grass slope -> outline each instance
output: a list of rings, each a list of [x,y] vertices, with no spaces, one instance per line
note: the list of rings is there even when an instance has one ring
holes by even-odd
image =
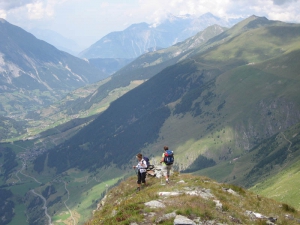
[[[188,175],[175,173],[172,177],[170,185],[162,185],[160,179],[154,178],[147,178],[148,185],[139,192],[135,193],[136,183],[136,177],[131,177],[116,187],[109,191],[104,200],[104,205],[96,212],[91,220],[85,223],[86,225],[107,224],[128,224],[132,223],[143,224],[152,224],[156,223],[163,224],[174,224],[174,216],[164,217],[167,213],[174,213],[185,216],[195,221],[211,223],[234,224],[234,223],[247,224],[266,224],[265,219],[252,219],[245,214],[247,210],[261,214],[267,217],[275,217],[278,219],[276,224],[297,224],[297,220],[290,220],[286,218],[286,214],[292,215],[295,218],[299,218],[300,213],[291,207],[267,198],[258,196],[254,193],[246,190],[237,186],[216,182],[206,177]],[[184,193],[190,191],[200,191],[212,193],[213,198],[203,198],[199,196],[192,196]],[[163,208],[152,208],[145,205],[148,202],[155,200],[165,205]],[[178,192],[183,194],[167,197],[159,194],[161,192]],[[218,209],[214,200],[219,200],[223,207]],[[236,194],[231,194],[225,191],[225,189],[231,189]]]
[[[298,210],[300,210],[300,201],[299,192],[298,188],[300,184],[300,170],[299,172],[300,165],[300,161],[299,161],[288,168],[283,170],[277,174],[272,177],[261,182],[255,185],[254,187],[250,188],[250,190],[260,195],[266,196],[266,197],[274,199],[278,201],[285,202],[296,208]]]

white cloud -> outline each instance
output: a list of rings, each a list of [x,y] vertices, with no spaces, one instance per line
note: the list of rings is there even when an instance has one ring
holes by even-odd
[[[134,23],[146,22],[149,23],[156,23],[164,19],[168,13],[175,15],[191,14],[197,16],[210,12],[215,15],[222,18],[231,17],[247,17],[252,15],[265,16],[269,19],[287,21],[300,22],[300,0],[199,0],[170,0],[166,1],[160,0],[65,0],[0,0],[0,17],[4,18],[16,25],[26,28],[35,27],[54,30],[66,37],[83,43],[87,43],[91,44],[110,32],[115,31],[122,30]]]
[[[21,7],[26,5],[29,4],[36,2],[38,1],[36,0],[0,0],[0,8],[3,10],[10,10],[12,9]]]
[[[32,20],[41,19],[46,16],[51,16],[51,13],[49,14],[44,6],[42,2],[36,2],[38,3],[34,3],[28,4],[26,5],[26,9],[28,17],[28,19]]]
[[[7,17],[7,14],[5,10],[0,9],[0,18],[6,19],[5,18]]]

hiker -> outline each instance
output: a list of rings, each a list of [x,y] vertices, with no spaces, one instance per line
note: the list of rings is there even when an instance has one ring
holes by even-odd
[[[138,184],[137,191],[140,191],[141,185],[142,182],[145,186],[146,184],[146,180],[145,180],[146,178],[147,164],[145,160],[144,161],[143,157],[141,153],[139,153],[136,155],[137,161],[138,159],[138,164],[135,166],[133,166],[134,170],[136,167],[138,171],[137,174],[138,178],[137,183]]]
[[[166,181],[166,183],[169,183],[170,170],[171,170],[174,160],[173,151],[169,150],[168,146],[164,146],[164,153],[162,154],[162,158],[160,162],[162,165],[162,172],[165,177]]]

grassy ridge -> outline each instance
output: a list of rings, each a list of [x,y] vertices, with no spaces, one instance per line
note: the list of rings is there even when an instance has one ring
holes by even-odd
[[[248,210],[267,216],[272,216],[278,219],[276,224],[297,224],[297,221],[287,220],[285,214],[291,214],[297,219],[300,215],[298,211],[293,211],[291,207],[282,207],[282,204],[273,200],[262,197],[258,197],[255,193],[245,190],[237,186],[222,183],[218,183],[206,177],[187,175],[175,173],[172,177],[170,185],[162,185],[159,178],[147,178],[148,185],[142,189],[139,193],[135,193],[136,183],[136,177],[131,177],[123,182],[118,186],[114,188],[107,194],[104,205],[100,210],[95,213],[93,218],[85,224],[87,225],[106,224],[121,224],[140,223],[151,224],[155,223],[166,224],[173,224],[174,217],[166,218],[162,219],[165,214],[175,212],[176,214],[185,216],[191,219],[206,222],[211,221],[228,224],[238,223],[243,224],[265,224],[264,220],[257,220],[248,218],[245,213]],[[215,197],[206,199],[199,196],[192,196],[183,193],[187,191],[196,191],[200,189],[203,191],[207,190]],[[166,206],[163,208],[150,208],[144,204],[155,199]],[[159,192],[181,192],[182,194],[178,196],[171,196],[167,197],[159,195]],[[216,203],[212,200],[220,200],[222,206],[220,210],[216,209]],[[223,188],[232,189],[237,194],[229,194]]]

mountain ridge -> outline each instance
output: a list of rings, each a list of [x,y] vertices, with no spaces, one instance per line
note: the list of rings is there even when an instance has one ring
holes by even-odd
[[[198,32],[203,30],[207,27],[216,24],[223,26],[231,26],[237,22],[232,20],[226,21],[216,17],[210,13],[208,13],[196,18],[190,15],[184,16],[186,17],[170,15],[163,21],[159,23],[151,25],[144,22],[142,23],[130,25],[129,27],[122,31],[110,33],[103,37],[91,46],[80,53],[79,56],[83,58],[135,58],[145,53],[150,51],[150,49],[159,49],[168,47],[184,40],[194,35]]]
[[[190,59],[183,61],[165,69],[144,83],[111,104],[111,106],[93,122],[94,125],[85,127],[78,135],[86,133],[93,133],[102,137],[96,141],[96,136],[93,135],[88,137],[88,143],[93,144],[93,149],[101,142],[100,140],[110,139],[107,143],[111,152],[121,148],[114,139],[119,137],[122,139],[128,137],[125,131],[132,126],[131,132],[139,133],[139,146],[143,146],[144,143],[149,143],[150,138],[147,142],[147,131],[137,130],[134,128],[145,115],[146,118],[149,114],[161,112],[165,118],[152,123],[158,130],[163,121],[172,114],[173,116],[184,114],[185,110],[194,113],[194,117],[203,115],[204,108],[214,106],[204,113],[215,115],[213,114],[217,113],[226,112],[229,108],[225,106],[231,103],[226,101],[219,93],[214,93],[218,86],[217,79],[225,78],[227,73],[246,69],[250,71],[256,66],[246,65],[254,60],[261,61],[274,57],[278,53],[277,50],[272,53],[271,48],[265,48],[265,52],[256,52],[252,56],[252,50],[245,49],[243,55],[237,60],[232,61],[230,57],[236,55],[236,49],[240,47],[232,48],[231,46],[233,42],[239,43],[239,40],[246,40],[243,33],[239,36],[229,40],[226,45],[224,44],[203,53],[194,56]],[[248,150],[247,145],[251,146],[255,140],[255,136],[245,142],[239,137],[241,144],[245,146],[238,150],[235,154],[239,154],[243,149]],[[65,145],[72,145],[73,154],[75,150],[83,157],[88,155],[83,156],[78,146],[77,140],[74,140],[74,144],[70,142]],[[228,51],[226,55],[227,59],[222,62],[223,56],[220,58],[214,56],[219,52]],[[208,130],[216,129],[217,125],[205,122]],[[249,72],[244,72],[243,76],[250,81],[256,76],[248,76]],[[243,123],[234,125],[240,130],[247,129]],[[118,115],[117,107],[121,107],[123,115]],[[259,38],[261,34],[260,28],[255,28]],[[273,39],[274,43],[282,37],[279,32],[279,36]],[[119,119],[110,122],[110,115]],[[174,110],[169,104],[177,102]],[[183,107],[179,101],[183,101],[185,96],[188,101],[185,100]],[[193,101],[192,108],[186,103],[191,104],[189,97]],[[99,133],[91,132],[97,127]],[[56,162],[56,165],[66,165],[66,163],[60,163]],[[218,67],[213,66],[216,61],[218,62]],[[156,86],[156,92],[150,91]],[[214,107],[220,108],[214,113]],[[101,164],[99,160],[96,164],[101,167]],[[285,46],[294,45],[292,43],[283,45]],[[177,86],[170,81],[175,80]],[[124,157],[120,162],[127,161]],[[215,121],[215,119],[206,116],[211,120]],[[281,30],[281,27],[276,27],[277,30]],[[297,30],[300,26],[292,28]],[[258,43],[262,46],[266,43]],[[266,59],[266,53],[270,54]],[[192,76],[188,79],[184,76]],[[203,85],[203,89],[197,88]],[[131,109],[137,110],[131,113]],[[115,136],[112,140],[109,136]],[[110,127],[109,122],[114,126]],[[189,75],[185,75],[187,70]],[[189,92],[194,95],[189,96]],[[239,98],[239,103],[243,100]],[[229,142],[228,146],[233,146]],[[230,70],[235,67],[238,69]],[[123,124],[122,121],[128,121]],[[166,81],[171,82],[169,85]],[[71,163],[73,160],[68,159]],[[293,40],[293,36],[289,38]],[[215,61],[211,61],[213,57]],[[219,78],[220,74],[224,74]],[[128,113],[124,118],[126,112]],[[238,113],[242,116],[241,112]],[[132,145],[129,149],[133,148]]]
[[[9,167],[7,163],[3,169],[7,178],[5,185],[9,185],[14,195],[22,185],[18,174],[27,173],[41,183],[23,183],[34,189],[46,199],[49,214],[59,221],[61,217],[55,213],[64,207],[59,202],[70,197],[68,205],[83,223],[81,218],[88,218],[90,206],[95,206],[105,190],[105,184],[116,184],[118,180],[135,173],[131,168],[138,151],[150,157],[152,162],[158,162],[164,145],[168,145],[176,154],[176,161],[173,167],[176,171],[191,171],[202,175],[216,177],[218,181],[224,178],[226,182],[246,185],[250,187],[256,183],[273,176],[278,171],[288,169],[288,165],[297,166],[298,156],[298,135],[300,115],[299,88],[299,65],[298,61],[300,53],[299,24],[289,24],[252,17],[221,33],[212,40],[208,40],[187,51],[181,50],[193,44],[193,39],[160,51],[141,56],[138,60],[124,68],[128,73],[126,79],[119,81],[127,84],[132,80],[144,79],[138,86],[111,103],[109,107],[92,121],[82,124],[83,128],[72,133],[54,129],[48,133],[56,131],[56,136],[60,136],[60,142],[40,151],[37,157],[31,157],[32,163],[16,155],[6,153],[0,159],[1,164],[9,160],[13,166]],[[36,220],[45,214],[38,215],[32,205],[39,200],[39,205],[42,212],[42,199],[25,189],[21,191],[26,195],[26,208],[31,221]],[[17,146],[43,146],[44,142],[39,138],[22,142],[8,143],[2,147],[11,146],[11,151],[22,152]],[[287,195],[288,205],[274,203],[269,209],[274,209],[274,205],[287,209],[297,208]],[[114,89],[108,89],[113,85],[107,81],[102,83],[103,96]],[[283,137],[283,133],[293,144],[290,149],[295,157],[291,161],[288,153],[289,143]],[[263,202],[257,202],[260,196],[254,193],[256,207]],[[165,57],[173,62],[158,64]],[[79,100],[78,111],[86,106]],[[191,219],[196,219],[188,213],[182,213]],[[282,222],[291,222],[286,218],[280,217]],[[137,70],[130,70],[130,66],[136,65]],[[209,162],[204,168],[198,164]],[[228,206],[229,212],[237,206]],[[144,70],[152,65],[154,70]],[[133,177],[130,183],[134,186],[135,181]],[[120,78],[126,74],[120,71]],[[168,58],[178,52],[178,56]],[[27,181],[31,177],[21,179]],[[213,207],[217,204],[211,203]]]
[[[36,38],[31,34],[18,27],[13,25],[2,19],[0,25],[1,34],[0,37],[1,42],[0,51],[1,60],[0,61],[0,89],[2,93],[1,98],[1,114],[8,116],[16,115],[21,116],[24,112],[32,110],[55,101],[61,98],[69,91],[79,87],[102,79],[106,76],[102,72],[85,61],[69,54],[58,50],[53,46],[43,41]]]

